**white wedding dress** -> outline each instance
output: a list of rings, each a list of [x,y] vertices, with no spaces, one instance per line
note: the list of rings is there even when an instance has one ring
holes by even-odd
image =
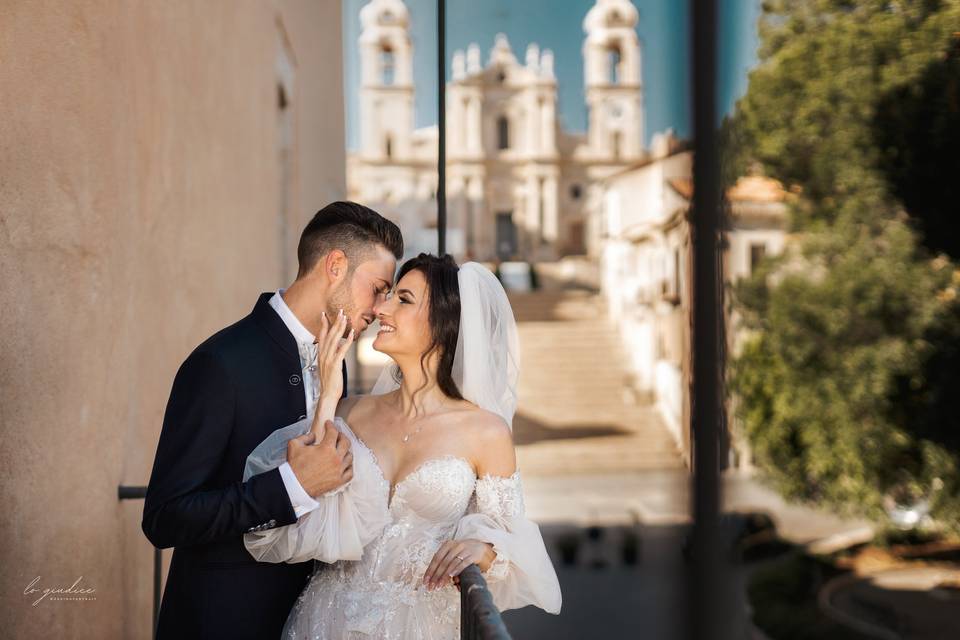
[[[496,605],[501,611],[532,604],[554,614],[561,608],[560,587],[537,526],[525,518],[519,472],[509,477],[477,477],[469,461],[450,455],[427,460],[391,488],[372,452],[339,417],[336,426],[350,438],[354,455],[354,478],[342,489],[319,498],[320,506],[289,526],[244,535],[246,547],[257,560],[268,562],[299,562],[315,559],[332,566],[319,565],[290,613],[283,631],[283,639],[459,639],[460,606],[459,593],[452,583],[431,592],[422,585],[423,574],[440,545],[450,539],[478,539],[493,545],[497,558],[485,576]],[[283,463],[288,440],[309,430],[308,419],[275,432],[249,456],[243,480]]]

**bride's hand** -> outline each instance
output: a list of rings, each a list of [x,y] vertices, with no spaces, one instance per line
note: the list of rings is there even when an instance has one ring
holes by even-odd
[[[424,575],[423,584],[430,590],[441,587],[448,581],[456,578],[465,569],[472,564],[477,564],[482,572],[487,571],[497,556],[490,544],[475,539],[464,539],[462,540],[451,540],[444,543],[435,554]]]
[[[331,417],[343,393],[343,384],[342,367],[346,353],[353,341],[354,333],[353,328],[346,338],[342,338],[347,325],[347,319],[342,310],[332,322],[324,312],[322,318],[320,332],[317,337],[318,350],[317,361],[318,402],[315,423],[321,425]]]

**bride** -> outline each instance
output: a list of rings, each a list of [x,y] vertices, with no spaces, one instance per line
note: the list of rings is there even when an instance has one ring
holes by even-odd
[[[333,566],[319,565],[290,613],[283,631],[284,638],[458,638],[460,615],[457,575],[470,564],[478,564],[500,611],[532,604],[556,614],[562,605],[559,584],[537,526],[525,518],[520,478],[511,437],[518,374],[517,333],[512,311],[502,287],[490,271],[473,262],[458,267],[451,258],[422,254],[402,265],[393,294],[375,308],[381,328],[372,346],[393,358],[370,395],[341,399],[341,364],[353,336],[340,340],[347,325],[344,316],[328,321],[318,337],[320,396],[315,415],[271,434],[248,458],[243,480],[282,464],[288,440],[311,431],[318,441],[335,428],[350,440],[353,453],[353,478],[347,485],[318,499],[319,505],[290,526],[245,534],[245,547],[262,562],[300,562],[315,559]]]

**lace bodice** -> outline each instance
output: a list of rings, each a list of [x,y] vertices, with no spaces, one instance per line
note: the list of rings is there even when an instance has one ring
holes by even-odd
[[[524,604],[516,604],[514,594],[504,593],[497,603],[502,608],[532,604],[559,611],[559,588],[537,527],[523,518],[523,498],[519,472],[509,477],[476,476],[473,465],[461,456],[445,455],[425,460],[391,488],[372,450],[339,418],[338,427],[353,441],[354,477],[346,490],[320,499],[321,507],[299,519],[294,525],[245,535],[245,544],[256,558],[268,561],[291,561],[314,557],[332,565],[318,568],[291,613],[284,631],[284,638],[459,638],[459,594],[452,585],[430,592],[422,584],[422,578],[436,551],[446,540],[472,538],[492,543],[498,556],[486,576],[497,601],[497,584],[517,592],[516,586],[510,586],[511,576],[524,580],[527,572],[543,583],[523,590]],[[250,457],[263,467],[269,464],[255,457],[260,447]],[[547,593],[532,600],[530,593]],[[293,428],[286,439],[298,435]],[[275,440],[272,451],[281,448]]]

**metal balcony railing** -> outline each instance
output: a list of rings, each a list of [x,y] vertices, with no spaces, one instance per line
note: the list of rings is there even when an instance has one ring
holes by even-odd
[[[499,611],[494,604],[491,594],[477,565],[471,565],[460,574],[461,624],[461,640],[510,640],[511,638]]]
[[[162,551],[158,548],[154,548],[153,602],[153,635],[155,638],[161,598]],[[143,486],[128,486],[120,485],[118,488],[118,500],[140,500],[145,499],[147,487]]]
[[[509,633],[487,587],[486,582],[477,566],[472,564],[460,574],[461,614],[461,639],[466,640],[511,640]],[[155,636],[162,592],[161,588],[162,568],[162,550],[154,547],[153,604],[153,628]],[[118,489],[118,500],[141,500],[145,498],[147,486],[128,486],[120,485]]]

